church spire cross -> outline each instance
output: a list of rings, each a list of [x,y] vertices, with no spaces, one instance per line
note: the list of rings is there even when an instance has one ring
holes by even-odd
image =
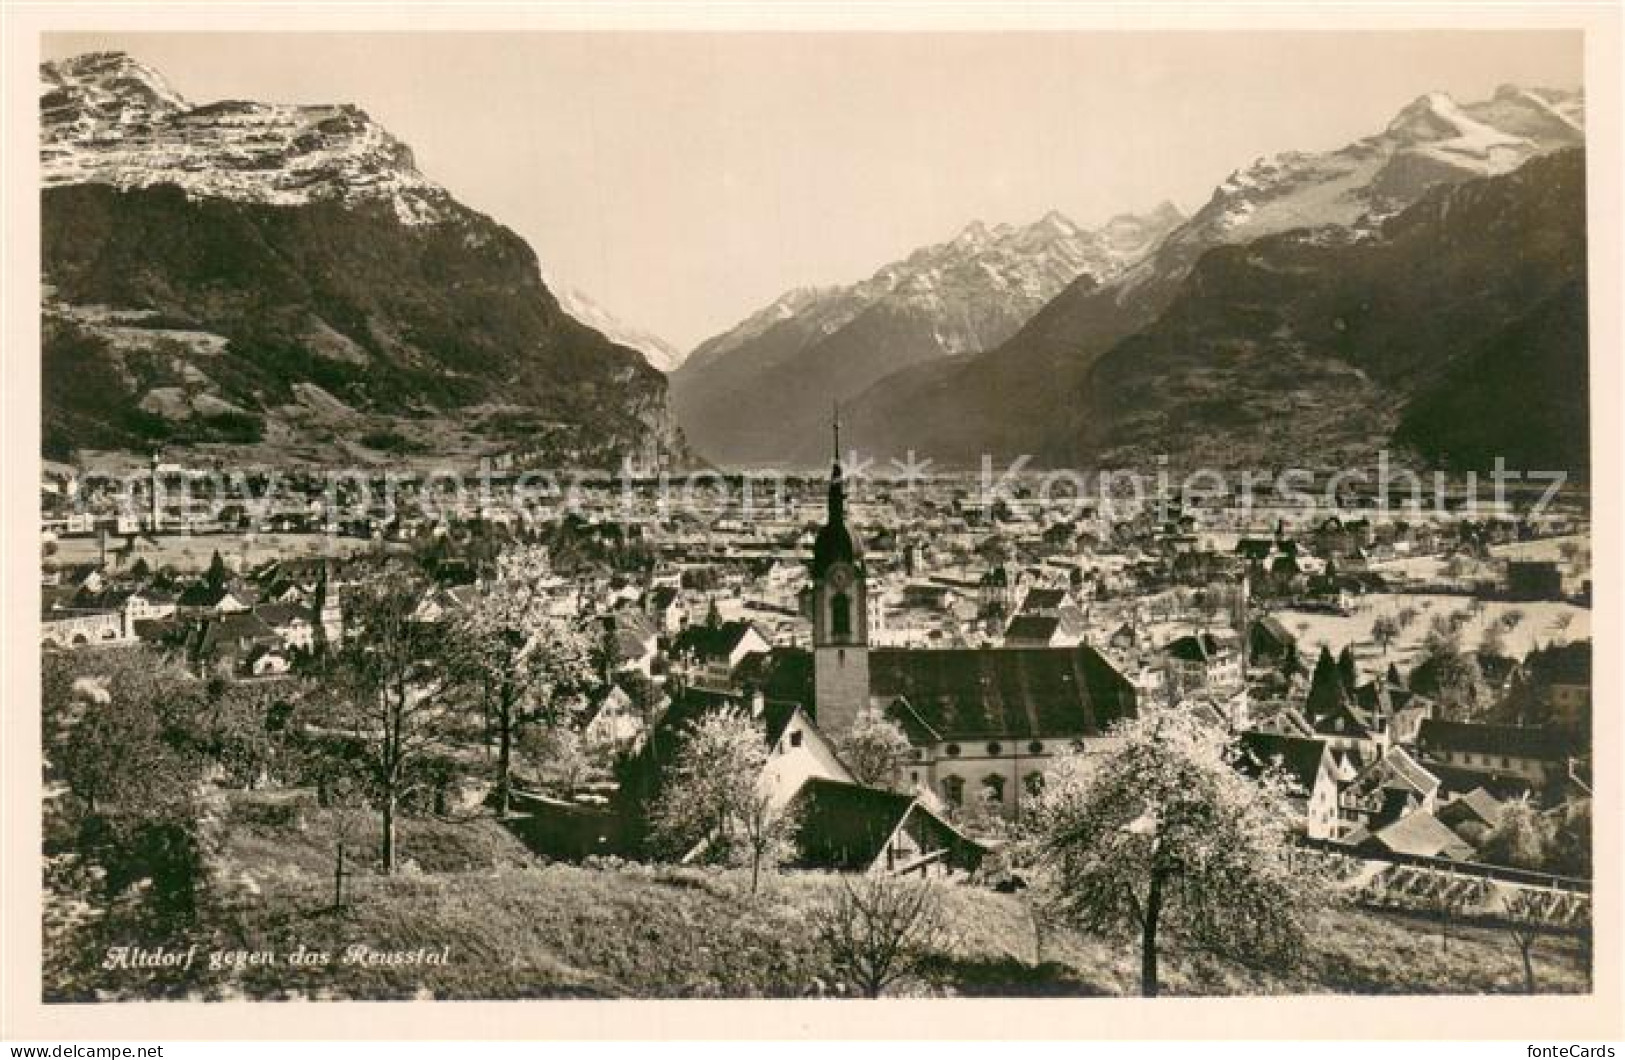
[[[838,400],[833,403],[832,426],[834,453],[829,485],[828,506],[829,521],[833,524],[839,524],[844,521],[845,505],[845,486],[840,447],[840,425],[839,404]]]
[[[840,431],[840,408],[838,399],[833,402],[832,428],[833,432],[833,452],[835,463],[839,464],[841,456]]]

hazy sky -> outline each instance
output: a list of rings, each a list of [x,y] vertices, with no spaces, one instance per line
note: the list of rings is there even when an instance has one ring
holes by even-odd
[[[155,67],[191,101],[356,102],[413,148],[420,168],[465,203],[512,227],[531,242],[549,273],[685,349],[796,286],[854,281],[918,246],[947,239],[972,219],[1029,223],[1053,207],[1085,225],[1169,199],[1190,213],[1230,171],[1278,149],[1329,149],[1380,129],[1403,104],[1431,89],[1475,100],[1505,81],[1574,89],[1582,83],[1581,36],[1556,32],[1118,33],[936,34],[177,34],[53,35],[44,41],[45,58],[116,47]]]

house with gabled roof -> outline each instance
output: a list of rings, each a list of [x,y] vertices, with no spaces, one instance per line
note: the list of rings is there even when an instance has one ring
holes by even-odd
[[[1176,688],[1184,693],[1200,692],[1227,698],[1245,686],[1242,656],[1232,642],[1209,631],[1177,637],[1161,650]]]
[[[211,584],[207,582],[198,582],[186,588],[176,600],[176,612],[186,616],[222,615],[245,612],[250,609],[252,598],[239,589],[235,589],[225,584]]]
[[[1588,639],[1565,644],[1553,644],[1532,653],[1526,661],[1529,673],[1530,695],[1545,699],[1546,712],[1553,723],[1580,735],[1586,734],[1590,727],[1593,682],[1592,671],[1592,645]]]
[[[475,587],[467,584],[450,586],[437,584],[427,589],[412,616],[415,621],[432,623],[442,621],[467,609],[474,599]]]
[[[848,872],[918,873],[924,875],[964,874],[974,869],[985,852],[915,796],[858,784],[802,703],[767,698],[760,689],[736,690],[678,688],[667,712],[659,719],[623,775],[623,791],[647,803],[655,797],[664,781],[664,770],[676,756],[686,727],[712,711],[732,711],[758,720],[769,753],[755,784],[771,805],[790,815],[794,822],[800,867]]]
[[[672,641],[671,654],[674,660],[687,667],[717,681],[728,681],[737,667],[750,655],[768,651],[772,646],[770,639],[754,621],[732,620],[715,623],[694,624],[683,629]]]
[[[648,592],[645,601],[645,607],[660,636],[671,637],[678,633],[689,621],[689,610],[680,587],[669,585],[657,585]]]
[[[648,721],[637,708],[632,699],[622,687],[612,684],[606,693],[587,706],[578,717],[583,742],[588,749],[600,753],[621,753],[634,748],[646,733]],[[659,707],[651,711],[651,716],[658,715]]]
[[[280,637],[284,648],[311,651],[315,643],[315,631],[314,616],[307,608],[293,604],[274,603],[257,605],[252,612]]]
[[[1060,616],[1018,613],[1006,626],[1003,639],[1004,645],[1012,647],[1062,647],[1069,643],[1076,643],[1081,637],[1081,630],[1067,629]]]
[[[1441,785],[1439,778],[1427,770],[1404,748],[1391,747],[1360,771],[1344,789],[1340,798],[1340,815],[1346,830],[1361,826],[1373,831],[1392,821],[1417,812],[1430,812],[1435,808]]]
[[[613,668],[619,672],[636,671],[649,676],[658,653],[658,635],[653,623],[643,612],[623,606],[598,616],[594,620],[608,639],[611,648]]]
[[[798,860],[803,867],[849,872],[928,876],[965,875],[978,868],[986,852],[984,847],[963,834],[923,804],[917,797],[830,779],[809,778],[790,803],[798,825]]]
[[[1028,589],[1019,607],[1019,613],[1033,615],[1059,616],[1063,611],[1077,608],[1070,591],[1063,587],[1035,586]]]
[[[1568,760],[1574,750],[1571,737],[1559,730],[1550,728],[1483,724],[1428,718],[1420,723],[1416,745],[1424,762],[1480,776],[1487,781],[1511,777],[1537,787],[1566,775]]]
[[[246,668],[251,660],[267,651],[279,651],[283,649],[282,637],[251,610],[218,615],[202,620],[192,633],[191,654],[198,662],[220,664],[237,671]]]
[[[1499,825],[1506,803],[1496,797],[1484,788],[1480,787],[1441,804],[1435,814],[1438,819],[1475,847],[1479,846],[1483,839]]]
[[[1346,838],[1357,851],[1386,852],[1412,856],[1466,860],[1473,856],[1473,847],[1435,817],[1431,812],[1422,811],[1398,818],[1372,831],[1362,829]]]
[[[1277,704],[1274,709],[1261,710],[1259,717],[1251,727],[1252,731],[1310,739],[1317,739],[1315,729],[1296,707]]]
[[[1337,835],[1339,822],[1338,809],[1339,787],[1336,769],[1330,749],[1323,740],[1254,730],[1241,733],[1238,739],[1236,767],[1247,775],[1257,777],[1267,768],[1279,769],[1298,789],[1291,801],[1300,816],[1302,833],[1309,839],[1329,839]]]
[[[1279,619],[1272,615],[1264,615],[1253,619],[1247,626],[1247,662],[1249,666],[1278,669],[1291,657],[1296,655],[1297,649],[1296,637],[1290,633]]]

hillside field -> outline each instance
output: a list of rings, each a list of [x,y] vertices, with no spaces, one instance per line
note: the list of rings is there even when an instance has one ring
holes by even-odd
[[[811,997],[843,994],[809,925],[838,880],[822,874],[793,873],[771,878],[753,899],[744,872],[620,864],[601,867],[543,864],[494,820],[407,819],[400,834],[406,870],[392,879],[372,874],[364,863],[376,822],[362,811],[300,808],[266,796],[232,796],[220,809],[214,885],[194,928],[181,931],[117,913],[86,929],[72,944],[79,959],[48,961],[46,995],[57,1000],[134,997],[365,999],[497,999],[571,997]],[[1485,928],[1453,926],[1447,943],[1431,921],[1339,907],[1322,915],[1303,966],[1286,975],[1167,946],[1163,955],[1163,991],[1171,995],[1519,992],[1524,984],[1517,950],[1509,935]],[[1026,898],[953,883],[940,891],[951,932],[928,974],[895,990],[905,996],[1122,996],[1138,992],[1138,954],[1134,946],[1047,929],[1039,953]],[[185,949],[195,942],[201,952],[241,952],[238,965],[210,970],[201,955],[191,970],[105,971],[95,966],[108,945],[129,944]],[[1587,985],[1578,941],[1548,936],[1534,948],[1541,990],[1580,993]],[[444,956],[441,964],[362,965],[341,960],[353,945]],[[333,850],[342,835],[353,851],[346,908],[333,910]],[[328,966],[289,967],[288,956],[301,948],[334,954]]]

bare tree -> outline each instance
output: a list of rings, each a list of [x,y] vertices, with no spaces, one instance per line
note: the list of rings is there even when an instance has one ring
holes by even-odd
[[[796,840],[800,825],[799,817],[792,806],[780,808],[766,792],[755,791],[738,812],[739,837],[736,859],[745,863],[750,871],[750,892],[753,897],[758,893],[764,871],[771,871],[794,858],[797,851]]]
[[[895,984],[919,974],[930,959],[946,946],[947,934],[939,896],[929,881],[878,875],[843,877],[832,900],[814,914],[814,927],[837,973],[852,983],[864,996],[875,1000]]]
[[[1526,993],[1535,994],[1537,986],[1532,957],[1532,953],[1535,943],[1544,930],[1541,921],[1539,896],[1528,888],[1515,888],[1506,895],[1502,902],[1503,923],[1518,947],[1525,979]]]
[[[346,639],[336,660],[332,688],[338,731],[351,742],[351,756],[368,782],[371,798],[381,817],[380,859],[385,873],[394,872],[398,858],[396,828],[401,801],[423,782],[423,768],[442,751],[454,717],[446,694],[449,683],[445,661],[445,630],[416,616],[424,587],[419,579],[396,569],[361,585],[346,599]]]
[[[1464,889],[1457,885],[1454,877],[1440,882],[1428,898],[1428,902],[1440,922],[1441,952],[1447,953],[1452,925],[1470,905],[1483,898],[1482,885]]]
[[[1371,634],[1373,641],[1377,643],[1386,657],[1390,645],[1397,639],[1400,633],[1400,628],[1396,618],[1388,616],[1380,616],[1373,622]]]

